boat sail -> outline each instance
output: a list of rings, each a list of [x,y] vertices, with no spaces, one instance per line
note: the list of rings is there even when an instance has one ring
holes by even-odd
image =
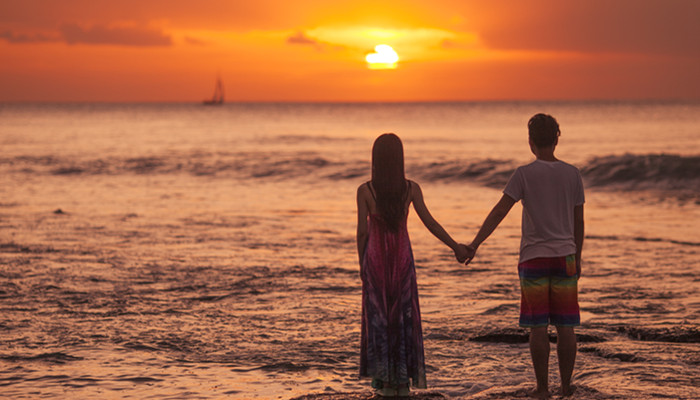
[[[208,100],[204,100],[203,103],[205,105],[219,105],[223,104],[224,100],[224,90],[221,78],[217,78],[216,86],[215,89],[214,94],[212,98]]]

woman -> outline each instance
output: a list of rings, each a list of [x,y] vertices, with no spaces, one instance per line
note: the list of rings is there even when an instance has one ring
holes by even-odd
[[[467,258],[467,250],[464,246],[457,244],[427,210],[419,184],[405,178],[402,142],[395,134],[389,133],[380,136],[375,140],[372,153],[372,180],[359,186],[357,193],[358,217],[357,242],[362,282],[362,319],[360,377],[372,377],[372,385],[381,396],[408,396],[410,380],[415,388],[426,388],[425,368],[421,322],[414,261],[406,223],[409,208],[411,204],[428,230],[453,250],[458,260],[462,261]]]

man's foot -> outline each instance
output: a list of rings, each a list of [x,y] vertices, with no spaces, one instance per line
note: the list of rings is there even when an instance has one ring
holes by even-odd
[[[410,391],[408,383],[403,385],[400,385],[397,394],[400,397],[409,397],[410,395]]]
[[[562,390],[562,396],[567,397],[573,395],[576,389],[576,386],[570,385],[567,387],[562,387],[561,392]]]
[[[538,399],[547,399],[551,397],[551,394],[550,394],[548,389],[541,389],[537,388],[533,390],[529,393],[530,397]]]
[[[382,397],[396,397],[397,395],[397,390],[393,388],[387,387],[386,387],[379,389],[375,389],[375,393]]]

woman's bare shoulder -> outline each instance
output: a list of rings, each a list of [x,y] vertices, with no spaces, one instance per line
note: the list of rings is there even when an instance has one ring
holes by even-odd
[[[409,190],[412,195],[414,194],[421,193],[421,188],[419,184],[416,181],[407,179],[407,181],[409,185]]]
[[[369,182],[365,182],[361,184],[360,184],[357,189],[357,195],[360,196],[369,196],[370,194]]]
[[[411,187],[416,186],[414,187],[419,187],[418,181],[417,183],[416,181],[409,179],[407,179],[407,181]]]

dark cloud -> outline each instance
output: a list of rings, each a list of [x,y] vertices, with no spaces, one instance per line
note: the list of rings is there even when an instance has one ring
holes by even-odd
[[[77,24],[63,24],[59,31],[49,35],[44,33],[30,34],[14,32],[9,30],[0,33],[0,38],[12,44],[44,43],[49,42],[64,42],[70,44],[77,44],[139,46],[168,46],[172,45],[171,37],[158,30],[133,27],[113,27],[96,25],[89,28],[84,28]],[[188,42],[195,44],[204,44],[196,43],[197,39],[187,38]]]
[[[36,43],[53,42],[60,41],[60,38],[52,37],[41,34],[28,35],[9,31],[5,31],[0,33],[0,38],[5,39],[7,42],[15,44],[32,43]]]
[[[198,38],[187,36],[185,36],[184,39],[186,43],[193,45],[200,46],[204,46],[210,43],[204,40]]]
[[[345,47],[341,45],[331,43],[317,40],[308,36],[302,31],[299,31],[294,34],[290,36],[286,39],[286,43],[291,45],[295,45],[310,46],[314,48],[319,52],[336,51],[343,50]]]
[[[87,28],[82,27],[77,24],[64,24],[60,29],[64,39],[69,44],[89,44],[100,45],[105,44],[112,45],[135,46],[168,46],[172,45],[172,38],[158,30],[146,28],[130,27],[111,27],[98,25]]]
[[[290,44],[308,45],[317,46],[321,43],[305,35],[303,32],[300,31],[287,38],[287,43]]]

